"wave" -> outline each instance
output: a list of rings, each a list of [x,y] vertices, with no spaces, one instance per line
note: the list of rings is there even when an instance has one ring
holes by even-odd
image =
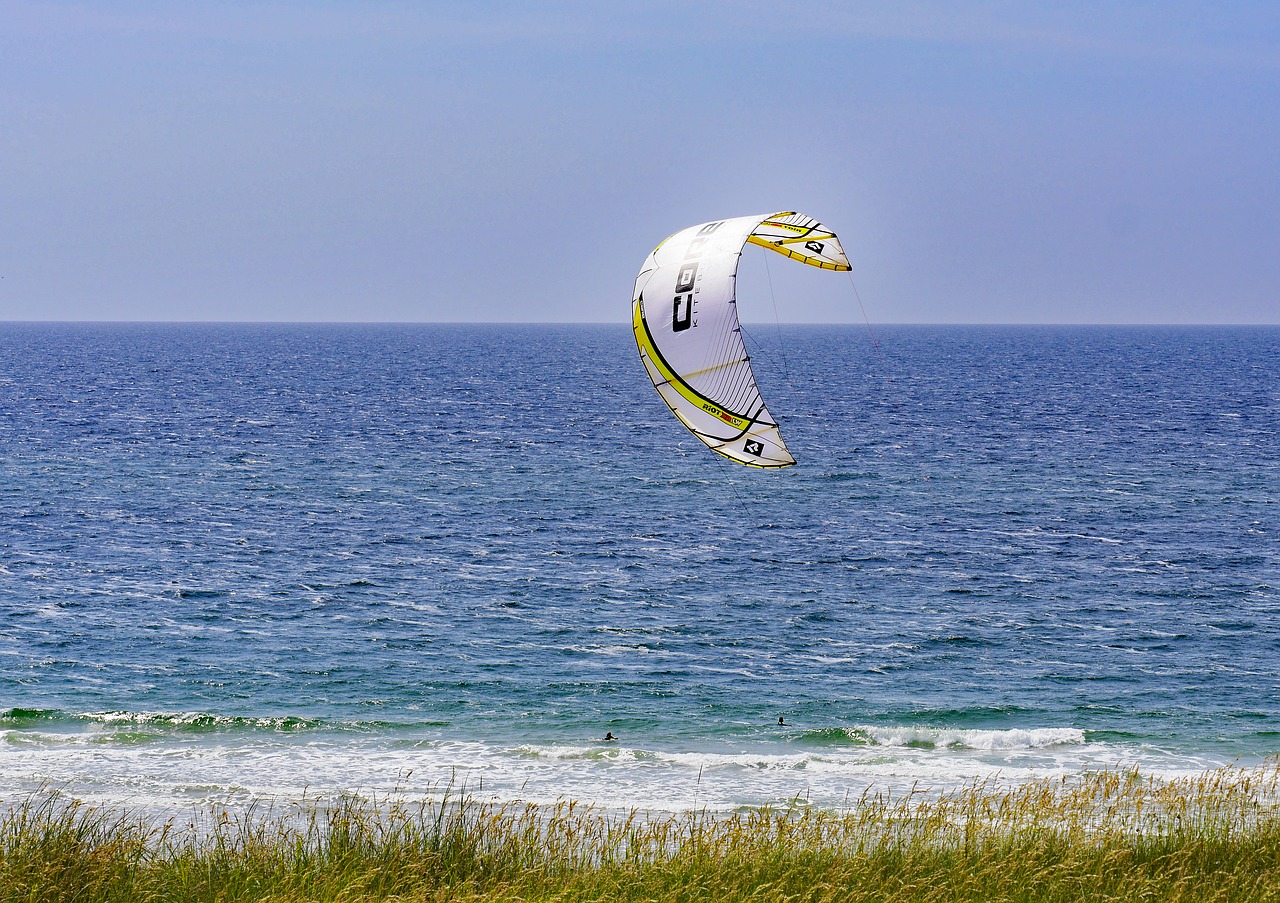
[[[185,712],[147,712],[107,711],[81,714],[74,717],[84,722],[111,725],[127,725],[144,727],[171,728],[184,732],[197,733],[248,730],[258,731],[295,732],[315,729],[327,726],[325,721],[294,716],[254,717],[220,715],[197,711]]]
[[[0,727],[24,727],[46,722],[62,720],[71,717],[56,710],[13,708],[0,713]]]
[[[1089,741],[1083,731],[1072,728],[965,729],[918,726],[859,726],[810,730],[792,736],[788,745],[710,749],[636,748],[628,745],[576,744],[527,744],[518,748],[522,756],[551,762],[573,760],[604,763],[643,762],[700,768],[736,767],[755,770],[798,769],[861,768],[869,764],[900,760],[901,755],[924,754],[940,763],[989,754],[1001,760],[1026,752],[1081,747]]]
[[[291,716],[255,717],[221,715],[198,711],[180,712],[152,712],[110,711],[75,713],[51,709],[14,708],[0,713],[0,730],[23,732],[37,732],[42,729],[55,731],[64,735],[70,732],[99,730],[103,728],[128,734],[128,739],[141,739],[148,735],[159,737],[187,734],[204,734],[250,732],[295,733],[335,726],[322,720]]]
[[[853,729],[878,746],[1004,752],[1041,749],[1057,746],[1082,744],[1086,742],[1084,730],[1072,728],[955,729],[951,728],[863,726]]]
[[[446,726],[441,722],[342,721],[287,715],[253,717],[196,711],[178,712],[122,710],[74,713],[53,709],[15,708],[0,712],[0,730],[37,732],[44,728],[62,732],[117,730],[135,740],[142,738],[210,734],[293,734],[310,732],[376,734],[390,734]],[[995,729],[938,727],[923,725],[859,725],[804,730],[788,738],[802,748],[882,747],[1004,753],[1086,743],[1086,732],[1076,728],[1017,728]],[[523,751],[554,758],[581,756],[587,758],[616,758],[618,747],[590,746],[524,746]],[[1106,740],[1104,733],[1091,732],[1093,741]]]
[[[442,726],[439,722],[412,723],[344,721],[288,715],[257,716],[226,715],[200,711],[141,711],[113,710],[90,712],[71,712],[59,710],[16,707],[0,712],[0,731],[56,731],[61,734],[106,729],[128,730],[135,739],[140,734],[161,737],[196,734],[232,734],[330,732],[355,732],[364,734],[391,733],[407,729]]]
[[[1010,752],[1041,749],[1055,746],[1084,744],[1086,740],[1085,731],[1074,728],[1023,728],[989,729],[912,726],[858,725],[846,728],[830,728],[804,732],[799,738],[802,743],[815,746],[850,746],[898,748],[964,750],[983,752]]]

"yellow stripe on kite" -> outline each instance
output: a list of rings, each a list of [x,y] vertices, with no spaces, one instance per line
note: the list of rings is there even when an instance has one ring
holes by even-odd
[[[759,237],[753,234],[747,238],[748,242],[774,251],[788,257],[818,268],[839,271],[851,271],[851,266],[838,264],[815,257],[802,254],[782,245],[781,241],[770,240]]]
[[[699,394],[684,382],[682,377],[672,371],[658,351],[642,315],[640,302],[633,302],[633,329],[641,352],[652,364],[662,377],[663,381],[672,388],[689,403],[738,430],[745,430],[752,421],[725,411],[710,400]]]
[[[776,239],[774,243],[780,245],[792,244],[804,241],[817,240],[827,240],[835,238],[834,233],[828,232],[815,232],[790,238]]]

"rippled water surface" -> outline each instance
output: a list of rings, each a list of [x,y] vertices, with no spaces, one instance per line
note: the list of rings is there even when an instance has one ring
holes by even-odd
[[[1015,779],[1118,764],[1171,773],[1280,753],[1280,330],[1272,328],[878,328],[782,327],[749,330],[764,393],[800,466],[759,472],[720,460],[683,431],[648,384],[626,326],[0,325],[0,797],[12,798],[50,781],[92,796],[158,806],[347,789],[428,794],[452,783],[487,795],[671,808],[774,803],[799,797],[834,806],[872,786],[951,785],[996,774]]]

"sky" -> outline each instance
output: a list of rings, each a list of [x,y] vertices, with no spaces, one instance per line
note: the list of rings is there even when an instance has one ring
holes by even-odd
[[[689,225],[734,216],[800,210],[836,230],[855,267],[851,279],[777,260],[767,263],[775,298],[749,299],[746,256],[738,306],[745,321],[915,323],[1280,324],[1280,3],[1156,2],[789,3],[736,0],[585,2],[27,2],[0,1],[0,320],[495,322],[628,322],[635,272],[662,238]]]

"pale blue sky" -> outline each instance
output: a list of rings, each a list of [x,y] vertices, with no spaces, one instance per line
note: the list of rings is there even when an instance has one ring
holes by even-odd
[[[873,322],[1120,323],[1280,323],[1280,3],[804,3],[767,2],[488,3],[0,2],[0,319],[626,322],[634,274],[654,245],[672,231],[706,220],[793,208],[817,217],[841,234],[867,314]],[[818,273],[796,294],[778,295],[781,321],[861,322],[847,279]],[[775,281],[791,278],[781,257],[770,265]]]

